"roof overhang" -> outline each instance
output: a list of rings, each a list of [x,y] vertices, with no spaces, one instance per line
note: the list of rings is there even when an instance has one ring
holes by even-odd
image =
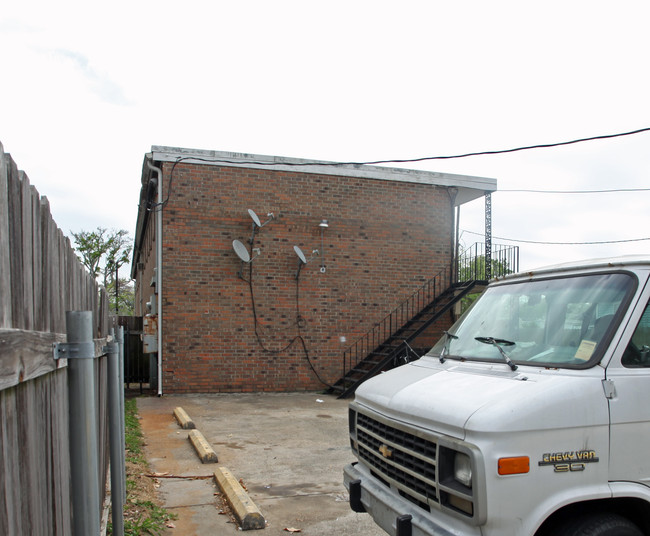
[[[402,168],[384,167],[373,165],[335,162],[253,154],[159,146],[152,146],[150,153],[145,154],[141,179],[141,191],[132,266],[132,277],[135,278],[141,243],[148,221],[147,193],[150,179],[153,173],[147,164],[159,165],[165,162],[206,165],[211,166],[274,170],[288,172],[350,177],[431,185],[456,190],[454,200],[455,206],[459,206],[497,190],[497,179]]]
[[[150,155],[153,162],[179,162],[195,164],[262,169],[325,175],[354,177],[370,179],[425,184],[458,189],[455,202],[456,207],[497,190],[497,179],[410,169],[377,166],[371,165],[342,163],[263,155],[157,146],[152,146]]]

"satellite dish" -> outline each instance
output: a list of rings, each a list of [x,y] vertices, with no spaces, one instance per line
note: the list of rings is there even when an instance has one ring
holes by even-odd
[[[251,258],[247,248],[241,241],[237,240],[233,240],[232,246],[234,250],[237,255],[243,262],[247,263],[251,262]]]
[[[300,247],[296,245],[295,247],[294,245],[294,250],[299,259],[302,264],[306,264],[307,260],[303,252]]]
[[[257,227],[262,227],[261,221],[260,220],[256,213],[251,209],[248,209],[248,212],[254,223]]]

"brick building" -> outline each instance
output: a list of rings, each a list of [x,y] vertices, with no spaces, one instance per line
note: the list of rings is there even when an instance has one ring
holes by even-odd
[[[136,284],[136,315],[147,315],[149,351],[158,350],[159,393],[318,390],[340,378],[343,352],[418,289],[437,275],[440,285],[449,286],[453,270],[456,207],[496,189],[496,180],[413,170],[304,161],[296,159],[154,146],[144,160],[132,271]]]

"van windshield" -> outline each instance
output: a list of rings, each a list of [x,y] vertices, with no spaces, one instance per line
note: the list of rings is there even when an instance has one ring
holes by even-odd
[[[514,344],[501,347],[514,363],[545,366],[576,368],[591,366],[599,361],[619,319],[635,288],[635,278],[622,272],[581,276],[553,278],[492,286],[487,289],[464,315],[448,331],[454,337],[444,336],[432,349],[428,355],[439,355],[444,347],[444,358],[476,360],[505,361],[499,348],[492,344],[485,344],[486,337]]]

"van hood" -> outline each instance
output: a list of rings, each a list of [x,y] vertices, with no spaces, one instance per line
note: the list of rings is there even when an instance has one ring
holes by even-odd
[[[544,428],[545,422],[556,429],[561,422],[567,427],[608,424],[607,404],[602,385],[604,373],[602,368],[576,371],[522,367],[513,373],[505,363],[461,362],[448,360],[442,365],[437,360],[425,357],[418,361],[379,375],[363,383],[357,390],[355,396],[356,402],[387,417],[425,429],[432,430],[461,439],[465,438],[468,432],[512,432]],[[594,400],[603,400],[599,407],[594,407]]]

